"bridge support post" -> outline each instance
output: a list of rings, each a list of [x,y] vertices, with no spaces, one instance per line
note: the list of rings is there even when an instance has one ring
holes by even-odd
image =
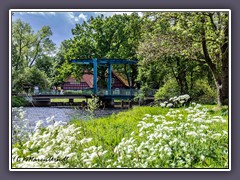
[[[93,59],[93,74],[94,72],[93,83],[94,95],[97,95],[97,89],[98,91],[97,86],[97,81],[98,77],[97,72],[97,68],[98,64],[97,63],[97,59]]]
[[[132,108],[132,100],[129,100],[128,102],[129,104],[129,108]]]
[[[124,102],[125,101],[121,100],[121,109],[125,108],[124,107]]]
[[[111,89],[112,83],[111,85],[112,81],[112,66],[109,62],[108,67],[108,95],[111,95]]]
[[[114,108],[114,100],[112,99],[104,99],[103,101],[104,107],[109,108]]]
[[[49,98],[40,98],[34,97],[32,101],[33,105],[37,107],[46,107],[51,105],[51,99]]]
[[[73,104],[74,103],[74,99],[69,99],[69,104]]]

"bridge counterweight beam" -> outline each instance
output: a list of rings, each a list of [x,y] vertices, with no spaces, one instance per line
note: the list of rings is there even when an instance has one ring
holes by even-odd
[[[112,83],[111,85],[112,81],[112,66],[109,62],[108,67],[108,95],[111,95],[111,91]]]
[[[97,85],[97,81],[98,77],[97,72],[97,68],[98,64],[97,63],[97,59],[93,59],[93,66],[94,74],[93,81],[94,95],[97,95],[97,89],[98,91]]]

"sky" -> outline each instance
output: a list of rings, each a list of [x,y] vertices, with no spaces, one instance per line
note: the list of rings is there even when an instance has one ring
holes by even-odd
[[[24,23],[29,23],[35,33],[39,30],[44,26],[50,26],[51,29],[53,34],[50,39],[58,46],[59,48],[62,41],[73,37],[71,31],[71,29],[75,27],[75,24],[79,23],[80,24],[88,20],[91,16],[95,17],[101,14],[105,16],[111,16],[115,14],[121,14],[125,13],[130,14],[133,12],[75,12],[43,12],[32,11],[26,12],[14,12],[13,10],[14,15],[12,17],[12,21],[16,21],[17,19],[21,19]]]

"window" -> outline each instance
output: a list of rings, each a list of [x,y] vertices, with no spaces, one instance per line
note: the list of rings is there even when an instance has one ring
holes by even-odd
[[[115,96],[116,95],[119,95],[120,93],[120,89],[118,88],[117,87],[114,91]]]
[[[114,84],[115,80],[113,77],[111,80],[111,84]],[[105,78],[105,80],[108,84],[108,78]]]

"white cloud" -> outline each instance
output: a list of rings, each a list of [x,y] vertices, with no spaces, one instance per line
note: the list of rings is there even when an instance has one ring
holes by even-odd
[[[108,16],[113,16],[115,14],[119,14],[120,15],[125,14],[129,15],[133,13],[134,12],[96,12],[94,13],[98,15],[102,14],[107,17]],[[142,12],[141,12],[137,12],[139,16],[141,16],[142,18],[143,14]]]
[[[56,15],[56,12],[45,12],[52,15]]]
[[[138,14],[141,18],[143,16],[143,12],[138,12]]]
[[[56,15],[56,13],[54,12],[16,12],[14,13],[19,13],[21,15],[29,14],[38,15],[44,15],[42,16],[49,15]]]
[[[84,19],[82,20],[87,21],[87,16],[82,13],[77,17],[80,19]]]
[[[67,19],[68,17],[69,23],[70,21],[73,25],[74,24],[80,21],[80,20],[87,21],[87,15],[85,15],[82,13],[81,13],[78,15],[77,16],[75,12],[75,14],[72,12],[67,12],[66,15]]]
[[[68,18],[72,19],[73,17],[74,19],[74,15],[73,12],[67,12],[66,14]]]

